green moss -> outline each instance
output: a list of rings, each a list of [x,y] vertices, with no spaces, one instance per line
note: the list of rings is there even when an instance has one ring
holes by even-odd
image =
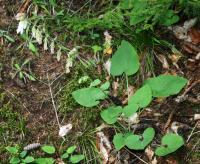
[[[21,133],[22,131],[23,122],[19,113],[15,111],[14,110],[13,106],[8,98],[8,101],[7,98],[5,94],[1,92],[0,97],[0,117],[1,115],[0,124],[0,159],[2,159],[6,158],[5,149],[6,146],[14,144],[20,143],[19,139],[18,141],[17,139]]]

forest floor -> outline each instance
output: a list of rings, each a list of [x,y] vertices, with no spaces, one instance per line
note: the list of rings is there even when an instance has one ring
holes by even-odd
[[[98,138],[96,132],[96,128],[105,126],[102,131],[108,138],[111,143],[115,130],[113,127],[106,126],[99,115],[100,107],[95,109],[86,109],[75,103],[71,95],[71,92],[83,86],[87,86],[91,79],[100,79],[104,81],[111,78],[106,71],[104,67],[104,63],[100,63],[94,66],[85,67],[81,64],[80,60],[76,60],[69,73],[66,74],[66,63],[67,55],[62,55],[60,59],[46,51],[42,50],[42,46],[38,46],[39,50],[39,56],[35,55],[24,45],[24,40],[16,31],[18,22],[14,19],[22,4],[20,1],[10,0],[12,1],[0,0],[0,30],[8,31],[8,35],[16,41],[12,42],[8,41],[4,37],[0,35],[0,163],[8,163],[9,156],[5,149],[6,146],[10,146],[17,145],[21,148],[32,143],[39,143],[44,144],[53,145],[58,149],[53,158],[59,160],[59,150],[72,145],[77,145],[78,151],[87,156],[85,163],[100,163],[100,156],[95,145],[98,147]],[[183,76],[189,80],[189,84],[178,95],[170,97],[166,99],[155,99],[148,108],[140,115],[138,124],[133,125],[139,132],[145,128],[151,126],[156,130],[156,139],[159,140],[162,135],[169,131],[175,131],[185,139],[185,146],[181,148],[176,152],[165,157],[157,157],[156,162],[162,164],[200,163],[200,120],[199,116],[200,112],[200,57],[195,56],[200,52],[200,25],[194,27],[198,33],[196,37],[198,44],[195,44],[196,48],[186,44],[177,38],[170,32],[156,31],[163,40],[166,40],[176,47],[178,54],[167,49],[163,49],[162,45],[158,45],[153,49],[149,47],[139,53],[142,67],[139,74],[136,79],[136,85],[129,84],[129,88],[133,90],[150,75],[167,74],[165,73],[175,74]],[[113,150],[110,156],[112,156],[109,163],[130,163],[152,163],[149,154],[142,151],[131,151],[126,148],[117,153]],[[93,53],[87,44],[80,41],[81,37],[77,35],[77,39],[71,38],[64,46],[71,50],[76,46],[80,46],[79,55],[86,61],[94,57]],[[119,91],[121,96],[116,100],[124,103],[127,99],[124,85],[115,87],[125,82],[125,78],[120,79],[112,79],[111,87],[110,91],[112,95]],[[26,82],[20,79],[18,75],[12,76],[17,72],[13,64],[22,63],[27,59],[31,62],[23,67],[23,71],[32,74],[37,78],[34,82],[26,78]],[[74,126],[65,140],[58,135],[59,129],[54,111],[55,105],[58,110],[58,115],[61,126],[70,123]],[[153,68],[147,68],[147,55],[152,55]],[[79,84],[77,80],[86,75],[89,77],[89,82]],[[116,33],[110,32],[113,40],[120,38]],[[106,101],[101,104],[101,108],[106,107],[109,102]],[[182,95],[184,100],[177,102],[177,98]],[[40,155],[39,149],[32,154]],[[99,43],[94,41],[93,45]],[[98,34],[104,37],[103,33]],[[172,58],[169,58],[170,54]]]

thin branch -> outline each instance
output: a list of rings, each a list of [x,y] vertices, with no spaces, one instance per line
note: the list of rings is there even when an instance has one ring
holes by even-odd
[[[49,80],[49,76],[47,72],[48,85],[51,98],[53,107],[55,114],[57,122],[59,127],[61,127],[59,120],[57,111],[57,107],[56,107],[53,95],[51,84]]]

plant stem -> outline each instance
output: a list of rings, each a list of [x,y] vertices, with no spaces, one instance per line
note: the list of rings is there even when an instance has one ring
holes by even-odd
[[[51,97],[52,103],[54,110],[56,118],[59,128],[61,127],[58,116],[57,112],[57,108],[55,104],[54,97],[53,99],[53,94],[50,82],[49,81],[49,76],[47,72],[48,84],[49,90]]]

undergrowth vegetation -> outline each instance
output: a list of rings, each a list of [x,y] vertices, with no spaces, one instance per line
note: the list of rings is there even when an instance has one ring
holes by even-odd
[[[188,81],[181,72],[176,73],[169,69],[164,74],[155,60],[158,55],[168,53],[181,54],[173,44],[161,38],[162,32],[156,32],[160,30],[165,31],[188,18],[199,17],[200,2],[196,0],[118,0],[98,1],[86,0],[82,6],[64,0],[27,0],[26,11],[20,12],[14,17],[18,22],[17,32],[18,36],[14,37],[11,33],[0,29],[0,38],[3,38],[6,44],[11,45],[17,41],[18,43],[16,49],[17,55],[11,56],[11,61],[3,63],[0,68],[0,81],[1,79],[1,68],[11,72],[5,75],[7,81],[11,80],[15,81],[7,86],[20,85],[20,92],[24,89],[26,93],[45,92],[38,96],[48,95],[52,97],[43,99],[40,107],[30,104],[31,112],[35,112],[34,108],[38,108],[43,112],[36,120],[45,119],[47,111],[42,111],[43,104],[52,102],[56,122],[48,122],[52,129],[59,128],[58,140],[47,143],[37,143],[40,137],[36,140],[29,139],[30,145],[25,140],[30,135],[25,133],[25,122],[20,113],[25,112],[18,112],[18,107],[12,105],[4,90],[0,94],[0,135],[4,136],[0,140],[0,153],[6,154],[3,162],[12,164],[23,163],[49,164],[58,163],[101,163],[108,160],[109,153],[117,156],[123,151],[144,153],[149,146],[156,157],[166,156],[175,152],[186,144],[185,138],[177,133],[163,131],[162,134],[158,134],[157,124],[144,127],[138,131],[131,127],[138,124],[141,115],[154,104],[173,98],[181,92],[187,86]],[[38,67],[39,73],[34,67],[38,66],[34,59],[41,60],[45,57],[42,67]],[[49,131],[39,135],[47,135],[49,140],[54,133]],[[39,87],[43,85],[49,89],[47,93]],[[109,137],[105,137],[102,129],[107,129]],[[56,60],[53,64],[47,62]],[[57,73],[54,68],[60,68]],[[33,97],[38,94],[29,94]],[[153,108],[149,114],[154,113]],[[49,77],[53,79],[50,83]],[[22,143],[16,141],[20,139]],[[140,160],[145,162],[136,156]]]

